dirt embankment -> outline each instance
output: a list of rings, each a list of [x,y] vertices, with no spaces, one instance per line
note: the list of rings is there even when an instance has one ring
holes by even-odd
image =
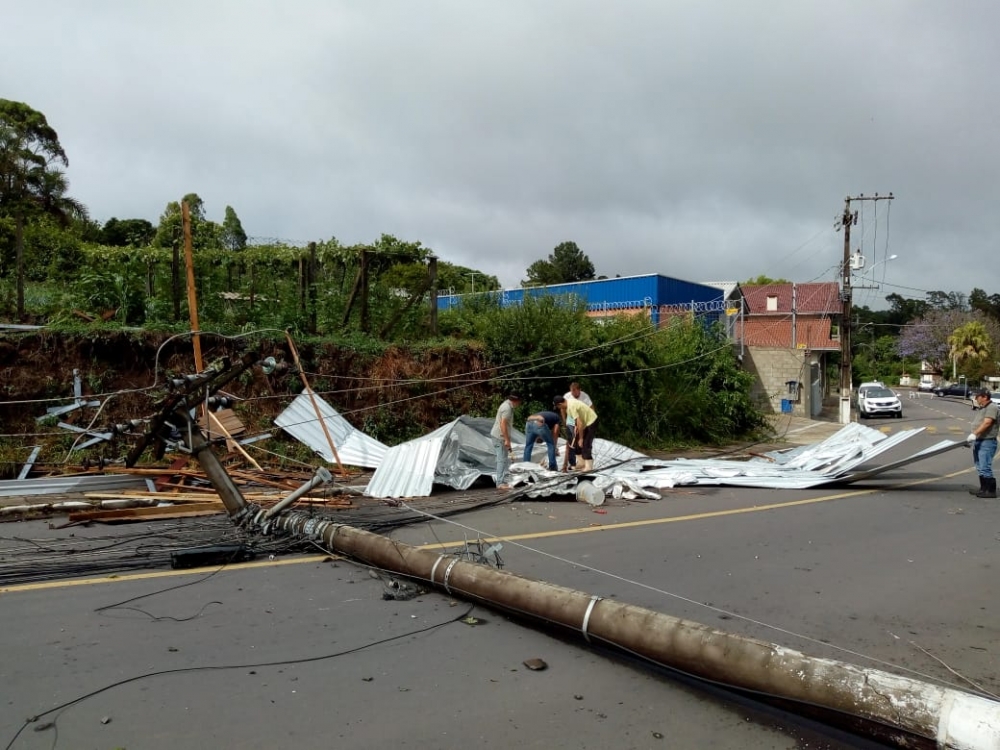
[[[191,337],[113,332],[68,335],[45,332],[0,335],[0,444],[12,450],[20,444],[46,444],[48,440],[64,443],[68,432],[54,425],[55,419],[40,423],[35,419],[46,415],[46,408],[73,403],[75,372],[84,398],[101,402],[102,406],[78,409],[59,416],[60,422],[96,429],[154,414],[168,378],[195,372]],[[385,442],[393,443],[420,435],[461,414],[476,411],[493,396],[490,386],[474,382],[485,374],[483,353],[474,348],[409,351],[395,347],[372,355],[330,344],[295,343],[309,384],[357,427]],[[233,410],[251,433],[269,430],[273,419],[301,389],[303,378],[295,369],[293,356],[284,338],[244,341],[203,334],[201,345],[205,366],[225,357],[235,360],[249,349],[278,363],[271,374],[256,366],[225,388],[238,399]],[[100,450],[117,454],[127,451],[127,444],[113,450],[107,444]],[[442,379],[462,377],[460,388]],[[0,475],[8,473],[9,465],[0,465]]]

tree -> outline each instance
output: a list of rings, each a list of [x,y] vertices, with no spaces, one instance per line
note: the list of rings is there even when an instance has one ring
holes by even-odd
[[[970,307],[974,310],[978,310],[993,318],[1000,319],[1000,294],[995,294],[989,295],[983,290],[975,287],[970,294],[968,299]]]
[[[897,293],[893,293],[886,296],[885,299],[890,305],[890,314],[889,318],[886,322],[902,325],[926,315],[931,308],[928,302],[922,300],[908,299],[903,297]]]
[[[474,291],[481,292],[498,290],[501,286],[498,277],[478,270],[450,263],[446,261],[439,261],[438,266],[437,285],[441,293],[451,293],[460,294]]]
[[[233,252],[241,251],[246,248],[247,242],[247,235],[242,226],[241,222],[233,208],[227,205],[225,209],[225,213],[223,222],[221,226],[221,232],[220,239],[224,248]]]
[[[983,323],[978,321],[970,321],[956,329],[948,338],[950,349],[950,354],[954,362],[963,362],[967,360],[984,360],[989,357],[993,349],[993,342]]]
[[[224,219],[220,229],[220,240],[223,247],[229,251],[229,256],[224,261],[227,273],[227,289],[233,291],[233,268],[240,263],[240,255],[247,245],[247,235],[242,226],[241,222],[234,209],[227,205],[225,209]]]
[[[528,277],[527,281],[522,282],[522,286],[545,285],[591,280],[595,278],[595,270],[592,262],[579,248],[575,242],[569,241],[558,244],[547,260],[538,260],[531,264],[526,271]]]
[[[774,279],[762,274],[755,278],[751,278],[744,282],[740,282],[744,285],[757,286],[776,284],[785,284],[792,283],[787,280],[782,278]]]
[[[156,235],[156,228],[147,219],[118,219],[113,217],[106,222],[101,230],[100,240],[102,244],[118,247],[143,247],[151,245]]]
[[[930,307],[943,310],[954,310],[963,311],[968,309],[964,293],[956,292],[930,291],[926,293],[927,301]]]
[[[1000,341],[1000,322],[989,318],[979,311],[967,312],[952,310],[932,309],[925,315],[912,321],[902,329],[898,345],[900,355],[904,357],[915,357],[928,362],[936,368],[943,369],[951,360],[952,345],[949,340],[956,330],[971,322],[977,322],[982,324],[990,341]]]
[[[0,99],[0,215],[13,218],[16,263],[17,313],[19,320],[24,318],[24,233],[25,223],[36,216],[48,214],[66,225],[76,218],[86,217],[86,209],[82,204],[66,195],[69,184],[59,166],[68,167],[68,159],[55,131],[42,113],[23,103]]]

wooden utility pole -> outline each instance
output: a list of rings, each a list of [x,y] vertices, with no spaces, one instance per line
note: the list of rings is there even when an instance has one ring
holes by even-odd
[[[368,252],[366,248],[362,248],[360,258],[360,293],[361,299],[360,322],[360,330],[365,333],[369,333],[369,279]]]
[[[193,260],[193,253],[191,224],[189,207],[187,201],[182,201],[181,205],[185,260],[187,279],[187,296],[189,307],[189,313],[191,329],[193,333],[193,343],[196,371],[200,373],[204,369],[200,344],[199,327]]]
[[[437,256],[432,253],[428,256],[428,274],[430,285],[430,332],[432,336],[436,336],[438,331],[438,319],[437,315],[438,309],[437,262]]]
[[[317,278],[318,274],[317,247],[315,242],[310,242],[308,246],[309,257],[308,274],[308,302],[309,306],[308,310],[309,332],[314,335],[317,331],[317,307],[318,301]]]
[[[885,196],[881,196],[877,193],[873,196],[860,195],[846,198],[844,211],[838,222],[837,229],[844,228],[844,245],[841,277],[842,285],[841,293],[842,309],[842,318],[840,326],[841,346],[840,396],[840,423],[845,424],[850,422],[852,379],[851,334],[852,298],[851,277],[852,273],[850,241],[850,228],[858,222],[858,212],[850,210],[852,201],[868,201],[893,200],[894,196],[891,192]]]

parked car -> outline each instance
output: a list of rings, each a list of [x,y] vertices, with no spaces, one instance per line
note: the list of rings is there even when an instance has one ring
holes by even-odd
[[[921,381],[918,385],[918,390],[922,392],[933,392],[935,386],[932,381]]]
[[[869,381],[860,384],[854,393],[854,406],[860,410],[860,406],[865,393],[872,388],[885,388],[886,386],[881,381]]]
[[[969,398],[974,389],[970,387],[967,383],[956,383],[948,385],[935,387],[932,392],[937,396],[956,396],[965,399]]]
[[[886,387],[884,382],[880,381],[866,381],[868,382],[863,382],[858,386],[858,390],[864,389],[873,386]]]
[[[992,403],[1000,404],[1000,391],[994,391],[990,395]],[[975,394],[978,389],[971,389],[969,397],[974,406],[976,405]]]
[[[869,386],[859,390],[858,405],[859,417],[863,419],[882,415],[898,418],[902,418],[902,406],[899,398],[891,389],[880,386]]]

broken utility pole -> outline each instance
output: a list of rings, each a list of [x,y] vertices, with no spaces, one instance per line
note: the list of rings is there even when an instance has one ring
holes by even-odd
[[[452,554],[415,547],[321,517],[290,511],[290,506],[302,492],[293,493],[270,511],[246,501],[191,419],[191,410],[205,394],[232,378],[221,372],[182,389],[177,397],[166,402],[168,412],[153,419],[154,425],[181,423],[188,448],[198,460],[222,500],[233,523],[251,533],[296,537],[323,545],[327,550],[443,589],[450,596],[461,597],[579,635],[589,644],[600,644],[782,705],[902,748],[943,748],[951,750],[1000,750],[1000,702],[960,690],[935,685],[876,669],[866,669],[832,659],[814,657],[774,644],[726,632],[696,622],[675,618],[649,609],[530,579]],[[241,372],[248,365],[246,356],[234,369]],[[320,473],[310,484],[319,484],[325,477]]]

